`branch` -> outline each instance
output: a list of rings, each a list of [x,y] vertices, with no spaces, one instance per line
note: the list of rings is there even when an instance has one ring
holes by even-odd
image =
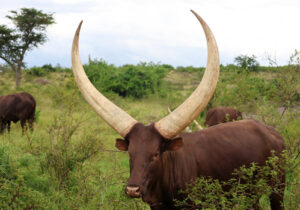
[[[16,69],[15,65],[7,59],[7,58],[0,55],[0,59],[1,58],[11,67],[13,71],[17,71],[14,69]]]

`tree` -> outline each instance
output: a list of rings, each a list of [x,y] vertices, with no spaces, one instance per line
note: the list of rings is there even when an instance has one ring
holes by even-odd
[[[15,72],[16,80],[16,87],[20,86],[21,82],[22,74],[22,68],[25,66],[23,61],[26,52],[36,47],[41,44],[45,43],[47,39],[45,32],[48,25],[55,23],[53,16],[53,14],[47,14],[33,8],[21,8],[19,12],[14,10],[10,11],[11,15],[7,15],[6,17],[11,20],[15,27],[16,28],[11,29],[4,25],[0,25],[0,56],[11,68]]]
[[[256,57],[257,56],[252,55],[251,57],[246,55],[242,55],[238,56],[234,58],[234,62],[240,67],[246,70],[246,72],[253,71],[257,71],[257,70],[259,66],[258,60],[257,62]]]

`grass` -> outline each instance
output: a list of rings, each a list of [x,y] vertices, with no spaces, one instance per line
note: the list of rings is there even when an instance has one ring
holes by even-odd
[[[15,195],[18,189],[26,191],[26,196],[19,195],[19,200],[14,201],[19,207],[30,206],[30,202],[34,204],[36,208],[47,209],[147,209],[150,208],[139,199],[129,199],[124,194],[124,188],[129,176],[129,164],[127,152],[120,152],[114,147],[115,139],[121,137],[111,128],[90,108],[81,95],[70,73],[59,73],[55,72],[41,78],[50,82],[44,86],[36,82],[37,77],[24,75],[22,86],[18,91],[26,91],[32,94],[36,99],[39,116],[33,133],[28,132],[22,137],[20,123],[12,124],[11,133],[0,135],[0,150],[6,151],[4,157],[9,157],[8,163],[11,170],[0,168],[0,169],[13,174],[18,178],[6,179],[6,182],[16,185],[7,185],[4,191],[0,193],[0,199]],[[105,93],[111,100],[139,121],[146,124],[157,121],[168,113],[167,109],[168,105],[173,109],[182,102],[197,84],[200,79],[197,73],[175,71],[169,73],[166,80],[168,91],[165,97],[154,95],[138,100],[131,98],[123,98],[111,93]],[[293,144],[300,135],[299,126],[300,121],[299,116],[300,107],[297,103],[285,116],[285,121],[291,118],[286,125],[280,124],[278,129],[284,137],[290,141],[293,148],[297,151],[297,145]],[[16,92],[15,88],[14,75],[9,72],[0,73],[0,94],[4,95]],[[222,90],[226,88],[230,89],[235,86],[236,74],[222,72],[220,78],[223,83]],[[258,77],[268,80],[276,77],[276,73],[258,73]],[[96,151],[82,161],[75,158],[83,155],[92,149]],[[300,191],[291,187],[286,194],[293,192],[299,200]],[[254,109],[255,113],[270,116],[264,109]],[[213,107],[222,105],[223,99],[214,101]],[[75,131],[70,138],[64,137],[65,133],[71,132],[74,126]],[[295,180],[295,176],[300,174],[298,165],[291,179]],[[263,209],[268,209],[268,201],[263,199],[262,203]],[[61,171],[68,173],[66,177],[54,175]],[[66,125],[55,127],[62,122],[67,119]],[[198,121],[204,123],[204,117],[197,117]],[[221,93],[218,97],[225,97]],[[299,176],[295,181],[299,183]],[[56,161],[53,167],[52,161]],[[258,106],[263,107],[264,103]],[[58,129],[62,129],[60,134]],[[75,126],[79,122],[79,126]]]

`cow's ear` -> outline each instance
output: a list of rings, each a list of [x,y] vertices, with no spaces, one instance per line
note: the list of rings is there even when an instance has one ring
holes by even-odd
[[[178,149],[183,146],[183,142],[181,137],[177,137],[173,139],[168,141],[168,142],[165,143],[164,151],[174,151]]]
[[[128,150],[128,146],[129,144],[128,140],[118,139],[116,139],[116,145],[115,143],[116,148],[117,148],[122,151],[127,151]]]

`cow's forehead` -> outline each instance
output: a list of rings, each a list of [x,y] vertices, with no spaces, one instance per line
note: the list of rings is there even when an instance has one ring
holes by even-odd
[[[160,147],[159,146],[162,141],[162,137],[155,129],[153,125],[154,124],[148,125],[146,126],[140,123],[137,123],[126,137],[129,141],[129,150],[139,149],[140,150],[156,150]]]

